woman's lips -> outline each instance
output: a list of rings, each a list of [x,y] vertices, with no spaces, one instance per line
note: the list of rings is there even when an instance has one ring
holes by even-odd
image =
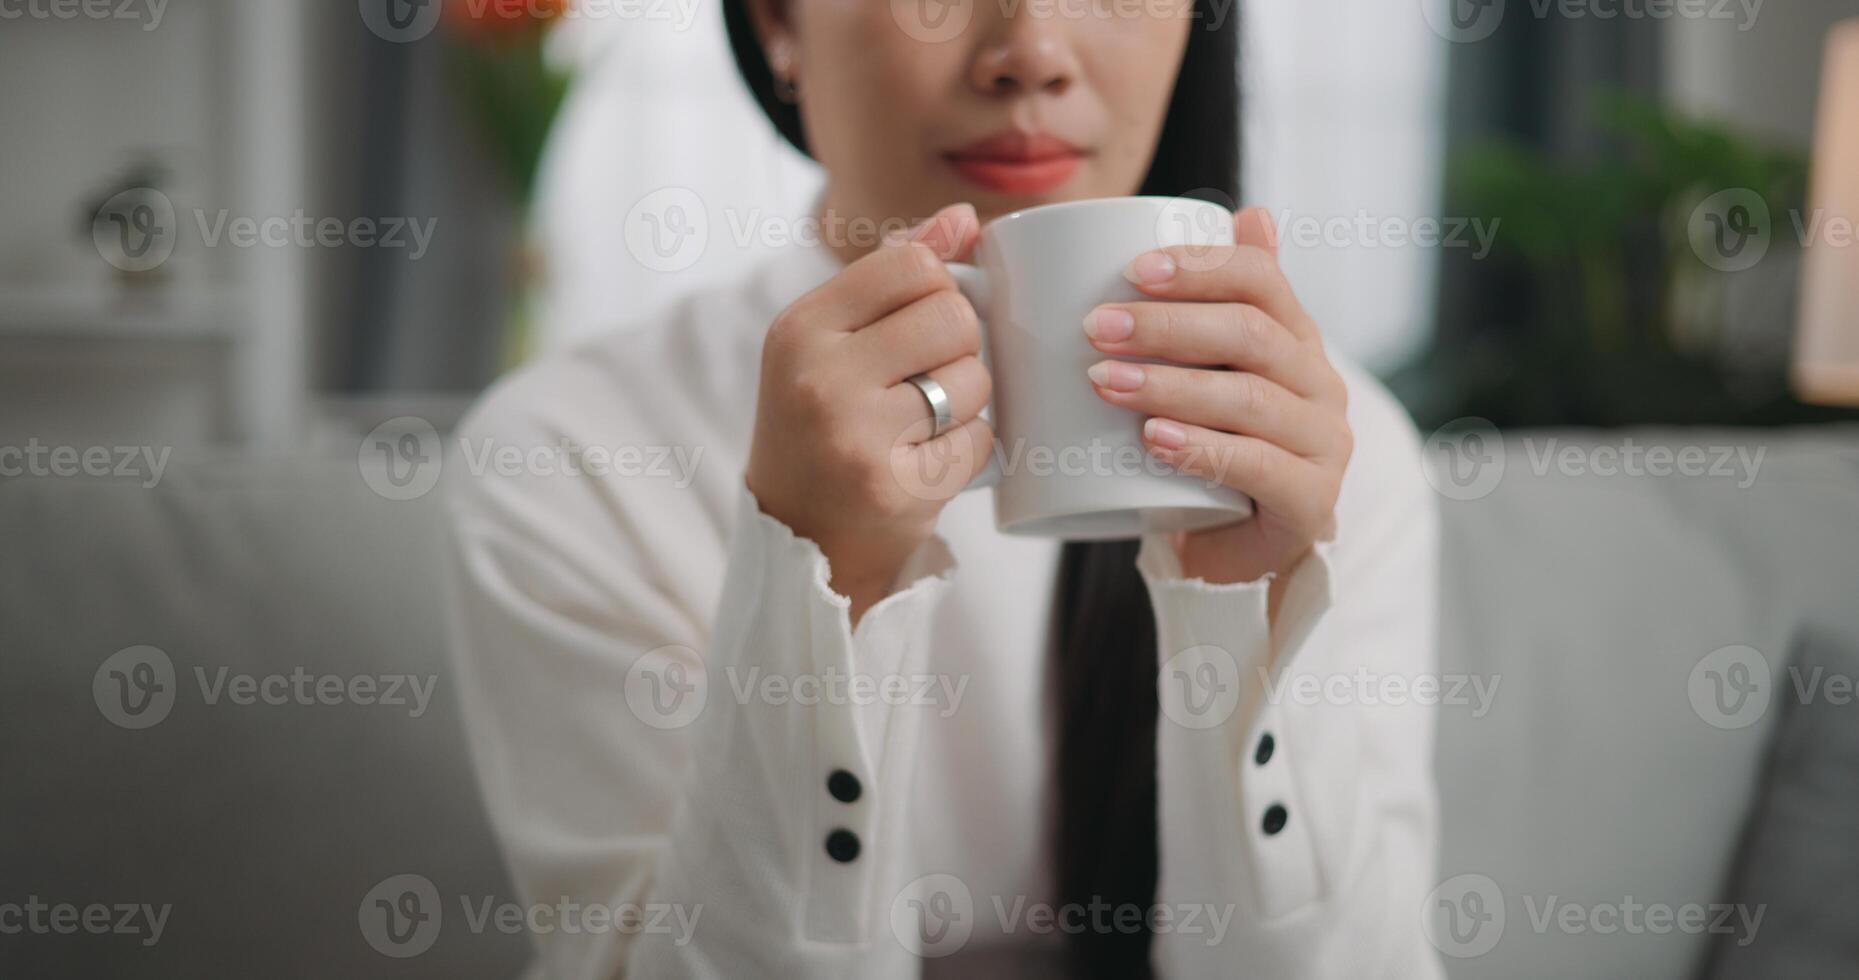
[[[1083,152],[1061,139],[1045,134],[1012,131],[998,134],[946,153],[945,157],[956,171],[967,180],[995,192],[1024,195],[1047,192],[1064,184],[1077,170],[1084,156]]]

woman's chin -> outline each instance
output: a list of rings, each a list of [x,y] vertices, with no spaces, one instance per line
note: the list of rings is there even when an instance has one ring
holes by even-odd
[[[969,196],[953,198],[973,203],[983,223],[1005,215],[1038,207],[1075,201],[1119,196],[1121,192],[1069,185],[1035,193],[1008,193],[979,189],[972,187],[958,188],[957,193]]]

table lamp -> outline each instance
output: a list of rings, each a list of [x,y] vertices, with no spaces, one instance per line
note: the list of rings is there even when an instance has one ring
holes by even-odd
[[[1808,214],[1803,225],[1809,232],[1803,255],[1803,277],[1800,316],[1793,372],[1794,390],[1804,401],[1824,405],[1859,406],[1859,19],[1836,24],[1830,33],[1823,75]]]

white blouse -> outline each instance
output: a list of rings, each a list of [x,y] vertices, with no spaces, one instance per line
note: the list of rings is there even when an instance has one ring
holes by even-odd
[[[829,252],[793,246],[737,287],[694,295],[655,322],[621,330],[528,367],[496,386],[467,422],[447,466],[451,528],[452,639],[469,737],[483,792],[522,902],[548,912],[531,918],[540,974],[552,977],[1029,977],[1049,973],[1068,930],[1149,921],[1162,977],[1439,977],[1421,924],[1438,838],[1431,709],[1411,693],[1435,678],[1436,520],[1411,423],[1374,379],[1345,363],[1357,449],[1338,503],[1338,536],[1295,569],[1275,625],[1267,619],[1268,582],[1218,586],[1184,578],[1166,540],[1145,539],[1139,563],[1159,623],[1158,664],[1160,881],[1152,908],[1055,907],[1050,866],[1056,705],[1048,687],[1047,654],[1058,545],[998,534],[985,492],[956,498],[890,593],[850,629],[847,600],[833,592],[821,550],[762,512],[743,485],[764,330],[785,306],[838,271]]]

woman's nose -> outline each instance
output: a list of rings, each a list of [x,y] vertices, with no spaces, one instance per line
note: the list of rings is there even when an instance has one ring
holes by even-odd
[[[1031,4],[1020,0],[1017,11],[1001,18],[993,35],[977,54],[972,68],[971,82],[984,95],[1003,96],[1036,93],[1061,94],[1074,82],[1078,71],[1075,55],[1060,20],[1050,12],[1034,13],[1028,10]]]

